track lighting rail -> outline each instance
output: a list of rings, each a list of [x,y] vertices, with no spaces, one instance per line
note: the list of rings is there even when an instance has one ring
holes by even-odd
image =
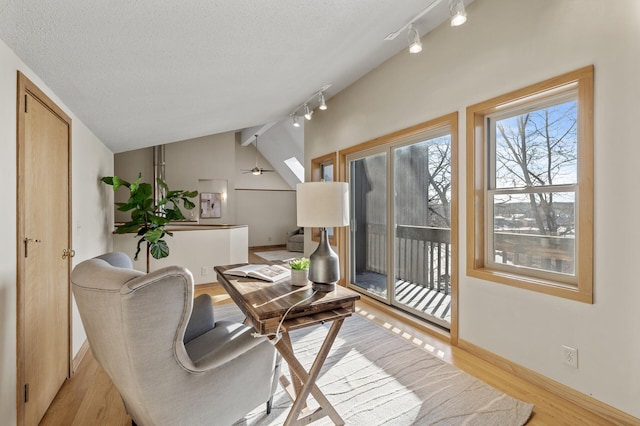
[[[409,46],[409,52],[413,54],[422,52],[422,45],[418,31],[415,25],[416,22],[430,12],[444,0],[433,0],[430,5],[415,16],[404,25],[395,31],[387,35],[383,40],[394,40],[399,34],[408,29],[407,35]],[[465,23],[467,19],[467,16],[463,0],[448,0],[448,5],[450,17],[450,22],[452,27],[456,27]]]
[[[309,104],[315,99],[318,101],[320,109],[324,110],[327,109],[325,101],[324,92],[330,88],[332,84],[327,84],[307,98],[304,102],[297,106],[289,115],[292,120],[295,127],[299,127],[298,116],[298,111],[303,110],[304,117],[308,120],[310,120],[313,113],[313,108],[310,108]]]
[[[419,13],[401,27],[395,31],[387,35],[384,39],[388,41],[393,40],[401,33],[403,32],[410,26],[423,17],[427,14],[444,0],[434,0],[428,7]]]

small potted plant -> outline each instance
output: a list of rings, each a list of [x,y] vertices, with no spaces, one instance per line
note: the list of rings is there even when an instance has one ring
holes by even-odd
[[[289,261],[289,264],[292,270],[291,273],[291,281],[292,285],[297,286],[303,286],[307,285],[308,281],[308,272],[310,261],[308,258],[302,257],[300,258],[295,258]]]

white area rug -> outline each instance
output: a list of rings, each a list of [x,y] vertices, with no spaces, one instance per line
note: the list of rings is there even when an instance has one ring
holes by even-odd
[[[383,425],[437,425],[508,426],[525,424],[531,415],[533,405],[519,401],[493,388],[410,343],[358,315],[346,319],[326,361],[317,383],[348,425],[366,426]],[[295,331],[291,333],[295,353],[303,365],[308,369],[328,331],[328,324]],[[264,404],[257,408],[235,425],[282,425],[292,405],[288,396],[279,385],[275,395],[272,413],[267,417]],[[216,319],[234,319],[242,322],[244,317],[234,304],[215,306]],[[326,417],[313,424],[332,425],[331,421]],[[288,368],[283,361],[283,371],[288,375]],[[308,405],[317,406],[311,397]]]
[[[284,250],[273,250],[275,251],[255,252],[256,255],[268,261],[287,261],[298,257],[302,257],[305,255],[301,252],[295,252]]]

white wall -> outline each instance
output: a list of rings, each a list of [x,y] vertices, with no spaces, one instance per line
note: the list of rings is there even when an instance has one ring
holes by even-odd
[[[154,172],[153,165],[153,148],[149,147],[131,151],[124,153],[118,153],[114,155],[114,168],[113,175],[117,176],[129,182],[133,182],[138,178],[138,174],[141,173],[143,182],[153,183]],[[114,194],[114,202],[126,202],[129,197],[129,191],[125,188],[119,188]],[[130,218],[130,212],[122,212],[115,210],[115,215],[114,220],[117,222],[127,222]],[[103,183],[109,190],[113,192],[113,188]]]
[[[237,205],[237,222],[249,225],[249,247],[276,245],[284,245],[287,241],[287,232],[296,228],[296,192],[292,190],[286,191],[254,190],[236,190]]]
[[[112,206],[114,201],[112,189],[100,181],[101,177],[113,174],[113,153],[76,117],[72,116],[72,228],[73,247],[76,253],[72,263],[73,266],[86,259],[111,251],[112,247],[112,236],[114,217]],[[72,307],[73,311],[72,325],[73,329],[72,346],[74,356],[87,338],[74,300]]]
[[[228,178],[235,175],[235,136],[233,132],[219,134],[171,143],[165,145],[165,180],[171,190],[202,190],[202,182],[208,180],[228,180],[228,189],[233,190],[233,180]],[[153,183],[153,147],[115,154],[114,167],[117,175],[129,181],[137,178],[138,173],[142,172],[144,182]],[[228,194],[229,198],[225,206],[222,217],[218,219],[202,219],[199,223],[212,224],[235,224],[235,202],[232,194]],[[186,217],[194,220],[198,218],[198,205],[197,200],[193,200],[196,204],[196,208],[190,211],[183,211]],[[127,189],[119,189],[116,193],[116,201],[126,201],[128,194]],[[130,212],[116,212],[116,220],[125,221],[130,219]]]
[[[235,173],[235,150],[236,138],[233,132],[225,133],[172,143],[165,146],[165,171],[166,181],[170,189],[199,190],[199,180],[227,180],[229,189],[233,189],[233,177]],[[222,217],[218,219],[202,219],[199,223],[216,224],[236,224],[234,194],[230,192],[225,208],[222,212]],[[198,206],[193,211],[195,220],[198,215]]]
[[[236,198],[236,215],[237,223],[249,225],[249,246],[253,247],[286,244],[287,232],[296,228],[296,205],[295,192],[283,178],[276,172],[255,176],[250,173],[242,173],[241,170],[251,169],[255,164],[256,158],[256,150],[254,145],[243,147],[237,143],[236,148],[235,192]],[[260,167],[267,169],[273,169],[272,165],[262,156],[258,153],[258,163]]]
[[[251,169],[256,163],[256,150],[254,144],[244,147],[240,145],[235,133],[230,132],[171,143],[165,146],[165,177],[170,189],[202,190],[226,180],[227,198],[223,202],[222,217],[218,219],[199,219],[199,223],[208,224],[240,224],[249,226],[249,246],[277,245],[286,243],[286,232],[296,227],[295,206],[295,193],[278,173],[267,173],[257,176],[247,173],[242,173],[242,169]],[[136,178],[138,170],[143,171],[143,181],[152,182],[152,168],[148,180],[144,172],[152,163],[152,150],[149,148],[116,154],[115,159],[115,168],[119,176],[131,179]],[[273,167],[258,153],[258,165],[269,170]],[[120,220],[128,220],[128,213],[123,215],[118,214],[116,218]],[[126,190],[118,190],[120,196],[126,200]],[[197,210],[193,210],[195,219],[198,215]]]
[[[640,209],[637,172],[640,149],[635,129],[640,112],[640,93],[638,89],[640,62],[637,45],[640,38],[640,2],[633,0],[606,2],[599,0],[476,0],[468,9],[469,20],[463,27],[453,28],[445,23],[423,39],[424,51],[414,57],[403,51],[330,100],[329,109],[305,124],[305,165],[317,156],[357,144],[454,111],[459,112],[460,308],[459,337],[591,396],[636,417],[640,417],[640,333],[640,287],[637,264],[640,229],[637,216]],[[469,105],[590,64],[595,64],[595,222],[594,305],[576,302],[467,277],[465,253],[466,236],[465,108]],[[579,370],[561,364],[560,347],[563,343],[579,349]]]
[[[11,425],[16,423],[16,267],[16,157],[16,110],[17,70],[21,71],[66,112],[72,119],[72,189],[73,247],[76,252],[73,264],[111,249],[110,229],[113,221],[113,210],[106,207],[112,205],[113,196],[98,183],[100,175],[113,173],[113,155],[64,104],[4,43],[0,40],[0,148],[3,154],[0,159],[5,194],[4,201],[0,205],[0,223],[4,224],[0,246],[0,418],[3,424]],[[73,327],[72,334],[74,355],[86,338],[74,302],[72,319]]]

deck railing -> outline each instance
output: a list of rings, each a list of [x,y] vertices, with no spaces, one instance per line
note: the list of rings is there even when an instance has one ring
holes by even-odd
[[[396,227],[395,249],[395,279],[411,282],[427,288],[448,294],[450,293],[451,255],[450,230],[446,229],[415,226],[400,225]],[[575,240],[571,238],[497,232],[494,239],[496,258],[506,263],[565,273],[574,273],[574,260]],[[385,275],[387,274],[386,259],[387,244],[386,237],[386,226],[377,224],[367,224],[367,270]]]
[[[575,238],[568,237],[528,234],[509,232],[495,232],[494,245],[496,257],[496,262],[500,262],[542,270],[570,274],[574,273],[575,261]]]
[[[396,266],[395,264],[396,280],[408,281],[425,287],[449,294],[450,288],[451,254],[450,233],[449,229],[400,225],[396,226],[395,252]],[[386,275],[386,226],[377,224],[367,224],[367,270]]]

